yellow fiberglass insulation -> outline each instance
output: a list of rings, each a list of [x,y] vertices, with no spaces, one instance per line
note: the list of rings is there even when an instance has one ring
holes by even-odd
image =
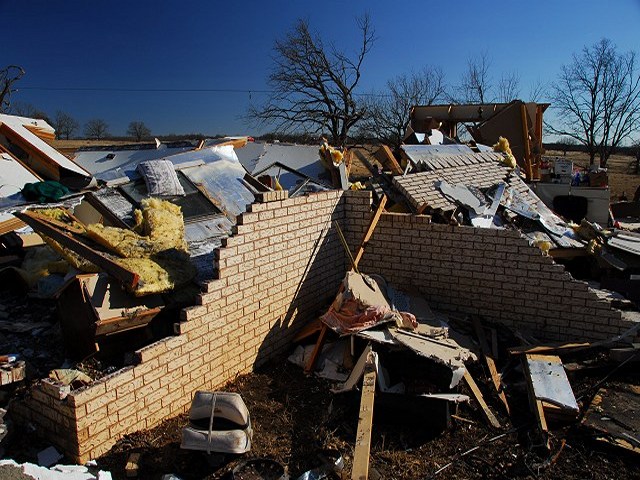
[[[20,269],[16,269],[27,284],[31,287],[35,286],[39,279],[53,273],[65,273],[68,269],[69,265],[61,259],[58,253],[45,246],[39,246],[27,250],[27,252]]]
[[[150,198],[142,201],[142,213],[138,209],[135,213],[137,231],[144,233],[144,235],[126,229],[95,224],[87,226],[87,234],[94,240],[122,257],[114,260],[127,269],[138,274],[140,278],[133,294],[139,296],[165,292],[190,281],[196,275],[196,271],[189,258],[187,243],[184,237],[184,222],[180,207],[164,200]]]
[[[89,237],[122,257],[115,260],[120,265],[138,274],[140,278],[139,282],[133,293],[137,296],[165,292],[191,280],[196,274],[195,267],[191,264],[184,235],[184,222],[180,207],[167,201],[151,198],[142,201],[142,212],[136,211],[135,216],[137,223],[136,227],[143,235],[130,230],[96,224],[88,225],[86,230]]]
[[[83,230],[83,225],[77,222],[76,220],[69,216],[68,210],[61,208],[48,208],[46,209],[34,209],[33,211],[49,218],[63,223],[68,225],[73,228],[80,230]]]
[[[196,273],[195,267],[190,263],[188,255],[184,252],[179,252],[173,251],[172,258],[168,258],[169,254],[155,256],[151,258],[129,258],[117,259],[116,262],[129,270],[136,272],[139,276],[139,282],[133,292],[135,296],[141,296],[169,291],[178,286],[186,283],[193,279]]]
[[[45,235],[41,235],[42,239],[56,252],[64,258],[67,263],[78,270],[89,273],[96,273],[100,271],[98,267],[89,261],[67,248],[63,246],[58,242]]]
[[[494,151],[503,153],[505,158],[504,158],[503,162],[507,167],[515,168],[516,164],[516,160],[510,148],[509,142],[507,138],[500,136],[497,143],[492,146]]]
[[[142,201],[143,210],[142,211],[145,228],[145,233],[155,242],[162,242],[172,248],[187,251],[187,245],[185,240],[184,223],[182,213],[180,207],[167,201],[160,200],[156,198],[149,198]]]
[[[184,237],[184,224],[180,207],[167,201],[151,198],[142,201],[142,222],[140,226],[145,235],[141,235],[133,231],[115,227],[110,227],[99,224],[92,224],[87,226],[87,233],[90,238],[121,256],[125,258],[147,258],[160,252],[172,249],[187,251],[187,246]],[[140,215],[136,214],[136,219],[140,220]]]

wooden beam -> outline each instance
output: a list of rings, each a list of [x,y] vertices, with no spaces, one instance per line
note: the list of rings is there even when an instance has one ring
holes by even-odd
[[[536,397],[531,373],[529,367],[529,354],[522,355],[522,362],[524,367],[525,375],[527,382],[527,388],[529,397],[530,405],[535,417],[541,437],[542,443],[550,450],[550,446],[548,432],[548,428],[544,412],[543,402]]]
[[[484,415],[487,420],[492,427],[498,429],[502,427],[499,422],[484,400],[483,396],[473,378],[467,370],[465,370],[464,377],[467,384],[471,390],[475,398],[480,405]]]
[[[497,360],[499,356],[498,343],[498,338],[497,331],[495,328],[491,328],[491,342],[493,358]]]
[[[383,195],[379,203],[377,210],[372,218],[370,223],[357,251],[354,261],[355,268],[357,271],[357,267],[365,251],[367,245],[384,210],[387,200],[386,195]]]
[[[527,346],[515,347],[508,349],[509,353],[513,355],[517,354],[528,353],[537,353],[535,354],[547,353],[560,352],[564,350],[570,350],[586,348],[590,347],[592,345],[589,343],[569,343],[565,344],[554,344],[531,346]]]
[[[334,221],[334,226],[336,229],[339,238],[348,257],[351,264],[351,269],[358,273],[360,273],[357,267],[357,264],[350,250],[349,246],[337,221]]]
[[[39,218],[28,211],[16,212],[16,216],[30,226],[37,232],[48,236],[59,243],[63,246],[71,250],[102,269],[107,273],[121,282],[130,289],[135,289],[139,280],[138,274],[123,267],[100,252],[91,248],[73,237],[73,235],[60,230],[46,221]]]
[[[478,316],[473,316],[472,320],[475,331],[478,338],[482,353],[488,367],[492,380],[500,399],[504,405],[507,413],[510,414],[510,409],[505,394],[501,387],[501,378],[497,370],[494,359],[490,355],[489,345],[488,344],[483,327]]]
[[[314,349],[310,358],[305,368],[305,373],[308,374],[312,373],[315,368],[315,366],[318,357],[326,340],[326,335],[328,330],[328,326],[323,323],[322,328]]]
[[[534,132],[536,139],[536,149],[534,166],[533,171],[533,180],[540,180],[540,168],[543,150],[543,144],[542,140],[543,132],[543,114],[544,110],[542,105],[536,105],[536,114]]]
[[[565,259],[571,259],[581,257],[586,257],[590,255],[585,248],[576,248],[572,247],[570,248],[551,248],[548,253],[552,258]]]
[[[21,160],[10,151],[1,144],[0,145],[0,152],[2,152],[8,155],[15,161],[18,163],[27,170],[39,180],[41,181],[42,177],[37,173],[27,164],[23,161]]]
[[[0,223],[0,236],[25,226],[25,223],[17,218],[10,218]]]
[[[48,179],[58,181],[60,180],[60,165],[36,147],[26,140],[12,128],[8,125],[4,123],[0,125],[0,133],[7,137],[11,141],[31,157],[20,163],[28,165],[30,169],[37,172],[39,176]]]
[[[390,148],[386,145],[382,145],[380,149],[378,149],[374,155],[376,159],[380,161],[383,165],[388,167],[392,172],[392,173],[401,175],[403,174],[403,170],[400,165],[397,161]]]
[[[109,225],[129,230],[131,227],[113,212],[97,197],[93,193],[89,193],[84,196],[84,200],[85,200],[102,215],[103,219],[105,219]]]
[[[533,176],[531,160],[531,152],[529,138],[529,129],[528,125],[527,116],[526,106],[523,102],[521,105],[521,117],[522,125],[523,145],[525,158],[524,159],[525,167],[526,179],[530,181]]]
[[[363,382],[359,418],[355,444],[353,466],[351,480],[367,480],[369,473],[370,450],[374,400],[375,396],[376,374],[374,363],[371,354],[367,360]]]
[[[293,343],[298,343],[312,335],[321,331],[323,324],[319,318],[315,318],[302,327],[295,336],[292,340]]]
[[[81,234],[85,233],[85,229],[82,227],[78,227],[50,217],[39,212],[40,209],[29,210],[29,212],[33,217],[49,223],[50,225],[54,226],[63,231],[74,234]],[[79,223],[80,223],[69,211],[64,212],[69,216],[70,219],[74,220]],[[65,210],[63,207],[61,210]]]
[[[416,214],[421,215],[423,215],[425,211],[429,208],[429,204],[426,202],[425,202],[418,207]]]
[[[244,181],[248,183],[248,184],[259,192],[264,192],[273,191],[273,189],[261,182],[255,177],[249,173],[245,173],[244,178],[243,176]]]

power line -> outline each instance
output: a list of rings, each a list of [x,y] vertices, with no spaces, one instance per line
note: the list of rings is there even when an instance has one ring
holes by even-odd
[[[270,90],[254,90],[234,89],[190,88],[192,89],[176,88],[139,88],[117,87],[58,87],[24,86],[19,89],[26,90],[55,91],[87,91],[110,92],[189,92],[198,92],[229,93],[275,93]]]
[[[273,90],[257,89],[240,89],[218,88],[141,88],[119,87],[54,87],[32,86],[22,86],[17,90],[50,91],[85,92],[102,92],[125,93],[235,93],[248,94],[259,93],[268,94],[279,93]],[[354,96],[387,97],[387,94],[371,93],[353,93]]]

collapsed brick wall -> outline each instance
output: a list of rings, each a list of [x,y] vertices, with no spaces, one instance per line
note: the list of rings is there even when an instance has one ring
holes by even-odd
[[[218,279],[208,282],[196,306],[183,310],[180,321],[175,326],[177,335],[159,341],[136,352],[138,365],[127,367],[85,388],[69,393],[47,380],[32,389],[29,399],[12,404],[11,413],[22,421],[33,423],[39,431],[74,461],[82,463],[105,452],[124,434],[155,426],[164,419],[187,411],[195,390],[219,388],[239,373],[246,372],[287,348],[299,327],[323,309],[334,296],[345,270],[345,255],[331,222],[337,221],[344,225],[345,213],[343,192],[331,191],[288,200],[282,192],[271,192],[261,195],[262,202],[249,206],[248,212],[239,217],[235,233],[217,253]],[[368,204],[363,203],[356,208],[369,209]]]
[[[543,254],[517,231],[486,229],[430,223],[430,217],[404,214],[384,213],[379,221],[360,264],[362,272],[381,274],[397,288],[419,291],[433,308],[460,315],[475,314],[533,334],[536,338],[546,341],[590,341],[608,339],[631,327],[631,323],[622,319],[620,311],[611,309],[608,302],[599,299],[584,282],[576,280],[550,257]],[[349,222],[349,242],[356,246],[364,232],[364,226]],[[349,196],[347,210],[369,201],[361,196]]]

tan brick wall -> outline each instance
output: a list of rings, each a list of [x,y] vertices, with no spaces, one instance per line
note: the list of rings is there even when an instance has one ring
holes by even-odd
[[[33,423],[42,434],[75,461],[82,462],[106,452],[122,435],[157,425],[162,420],[188,410],[195,390],[219,388],[239,373],[247,372],[287,348],[293,335],[304,322],[317,314],[334,296],[345,270],[344,251],[331,224],[334,220],[344,224],[345,213],[343,193],[334,191],[315,194],[301,198],[287,199],[283,192],[259,196],[262,203],[252,204],[247,212],[239,217],[234,236],[228,238],[216,256],[218,278],[206,284],[197,305],[184,310],[175,326],[176,336],[161,340],[136,352],[137,365],[125,368],[83,389],[64,395],[57,386],[49,384],[32,388],[29,399],[15,404],[10,411],[18,418]]]
[[[431,224],[428,216],[384,213],[379,222],[360,265],[362,271],[381,274],[398,288],[418,289],[434,308],[460,315],[476,314],[528,332],[541,340],[554,341],[589,341],[609,338],[629,328],[631,324],[623,320],[619,311],[613,310],[589,290],[586,283],[576,280],[549,256],[545,256],[516,231],[487,229]],[[351,227],[348,233],[349,240],[354,246],[362,236],[365,223],[359,221],[346,223]],[[366,208],[367,198],[350,196],[347,200],[347,212],[360,211]]]

